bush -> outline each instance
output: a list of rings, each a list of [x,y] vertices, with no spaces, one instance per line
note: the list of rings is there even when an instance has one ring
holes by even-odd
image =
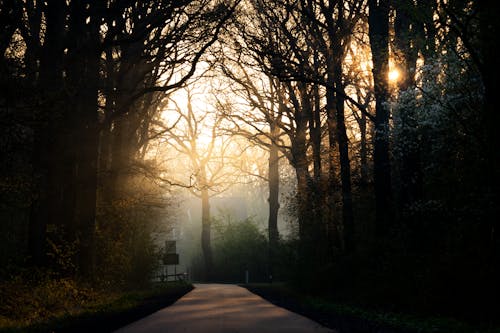
[[[268,246],[266,237],[263,233],[251,219],[247,219],[243,221],[235,222],[228,219],[218,219],[213,222],[214,233],[213,246],[214,265],[213,274],[214,279],[225,282],[243,282],[245,279],[245,270],[249,271],[251,281],[267,281],[267,260]]]
[[[56,278],[52,273],[45,271],[27,271],[24,275],[19,275],[8,281],[0,284],[0,300],[0,327],[15,325],[22,326],[38,322],[47,320],[54,317],[66,315],[78,311],[86,304],[92,303],[100,296],[95,290],[78,284],[75,280],[68,278]]]
[[[144,176],[138,174],[130,177],[122,185],[122,191],[119,196],[115,196],[111,202],[103,203],[99,206],[97,221],[96,243],[100,245],[96,249],[96,277],[98,284],[106,288],[110,287],[130,289],[147,286],[159,264],[161,250],[154,237],[163,234],[167,231],[170,219],[170,200],[165,197],[162,189]]]

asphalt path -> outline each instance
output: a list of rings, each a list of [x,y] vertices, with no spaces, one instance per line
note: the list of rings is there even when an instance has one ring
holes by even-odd
[[[235,285],[219,284],[196,284],[194,289],[172,305],[116,331],[116,333],[196,333],[268,333],[298,333],[315,332],[322,333],[336,333],[307,318],[274,305],[243,288]]]

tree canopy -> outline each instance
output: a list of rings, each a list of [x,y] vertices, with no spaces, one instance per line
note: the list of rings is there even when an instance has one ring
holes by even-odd
[[[192,193],[202,200],[199,237],[203,279],[233,280],[244,265],[255,267],[261,279],[288,279],[313,292],[324,291],[344,297],[483,319],[493,318],[498,299],[500,241],[498,236],[500,171],[497,127],[500,122],[496,102],[498,20],[492,12],[493,1],[431,0],[186,0],[176,1],[0,0],[0,249],[0,281],[9,279],[18,270],[45,270],[98,285],[126,285],[148,283],[157,269],[164,236],[172,230],[180,202]],[[210,200],[215,196],[231,196],[246,187],[246,197],[268,202],[265,210],[255,203],[260,218],[266,219],[263,229],[247,221],[236,224],[212,223]],[[235,262],[223,274],[225,261]],[[259,185],[265,195],[256,194]]]

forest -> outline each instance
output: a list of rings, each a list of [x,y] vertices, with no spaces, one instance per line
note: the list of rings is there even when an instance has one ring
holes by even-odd
[[[192,197],[199,202],[192,269],[197,281],[242,282],[245,268],[256,282],[284,282],[306,294],[324,296],[337,301],[393,311],[457,318],[482,327],[498,327],[500,318],[499,153],[500,113],[496,104],[496,81],[500,78],[498,58],[498,21],[493,0],[209,0],[147,1],[125,0],[0,0],[0,300],[0,329],[20,320],[32,324],[57,307],[57,298],[82,302],[105,295],[148,287],[159,271],[166,241],[183,223],[181,204]],[[244,197],[251,216],[241,218],[215,214],[213,201],[222,197]]]

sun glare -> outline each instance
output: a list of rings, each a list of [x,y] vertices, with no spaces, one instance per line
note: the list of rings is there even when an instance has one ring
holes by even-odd
[[[391,83],[396,83],[399,79],[401,75],[399,70],[397,69],[391,69],[388,74],[388,78]]]
[[[214,114],[213,106],[206,100],[207,98],[203,89],[195,90],[197,89],[190,90],[190,96],[186,90],[181,89],[173,93],[170,97],[170,101],[167,108],[163,111],[162,116],[168,127],[176,125],[172,132],[187,138],[188,140],[195,139],[197,146],[201,149],[205,149],[214,141],[215,145],[219,140],[213,138]],[[189,111],[188,104],[191,104],[191,111],[193,113],[189,115]],[[189,129],[193,130],[193,133],[189,133]]]

